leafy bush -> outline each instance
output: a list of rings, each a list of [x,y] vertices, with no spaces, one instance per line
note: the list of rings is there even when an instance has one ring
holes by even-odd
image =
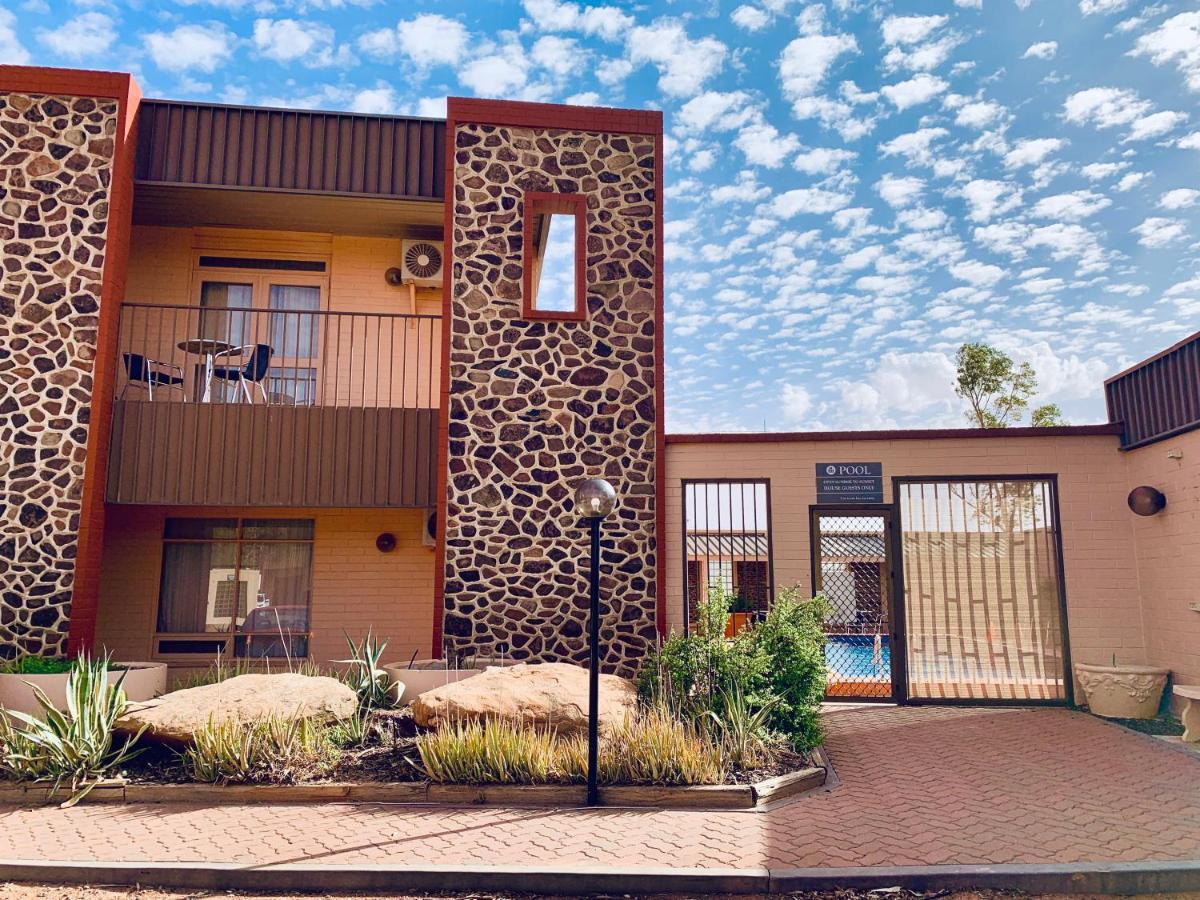
[[[344,680],[357,693],[360,710],[368,710],[385,708],[393,705],[392,688],[390,677],[380,664],[388,643],[385,639],[381,644],[369,629],[367,634],[359,644],[346,635],[352,658],[336,661],[350,666]]]
[[[124,675],[112,686],[107,681],[109,658],[89,658],[85,653],[74,663],[67,676],[66,693],[67,709],[59,711],[40,688],[34,687],[35,697],[44,714],[42,719],[14,710],[7,711],[8,720],[0,714],[0,772],[15,780],[52,781],[55,793],[65,783],[70,784],[71,796],[63,805],[68,808],[86,797],[99,781],[117,770],[141,751],[133,749],[144,729],[131,739],[122,743],[114,742],[113,726],[126,707],[126,696],[122,686]]]
[[[193,744],[184,751],[185,762],[197,781],[221,784],[259,782],[288,784],[328,774],[336,763],[338,748],[331,728],[309,719],[273,717],[255,722],[210,722],[195,733]]]
[[[720,722],[731,716],[745,721],[748,715],[763,730],[759,737],[766,740],[772,733],[784,736],[795,749],[809,749],[821,740],[818,711],[825,687],[824,631],[825,604],[822,598],[802,599],[795,588],[782,591],[762,620],[727,640],[723,631],[734,598],[721,588],[713,588],[705,601],[699,604],[696,627],[690,634],[671,634],[645,661],[637,679],[640,692],[645,700],[661,702],[685,717],[713,717]],[[738,708],[729,709],[735,700]]]
[[[0,674],[20,674],[27,675],[60,674],[70,671],[72,664],[71,660],[55,658],[49,658],[32,655],[22,655],[10,660],[0,663]]]

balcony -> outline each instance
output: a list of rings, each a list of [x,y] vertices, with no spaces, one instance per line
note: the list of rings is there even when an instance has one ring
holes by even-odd
[[[122,304],[119,328],[116,390],[107,486],[107,502],[137,504],[304,507],[429,507],[435,504],[441,320],[429,315],[289,310],[284,296],[278,308]]]

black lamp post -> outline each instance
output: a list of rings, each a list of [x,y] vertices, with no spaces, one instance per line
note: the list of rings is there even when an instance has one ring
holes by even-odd
[[[599,598],[600,556],[600,527],[602,520],[610,514],[615,507],[617,498],[614,488],[604,479],[592,478],[584,481],[576,488],[575,499],[576,510],[589,522],[591,548],[589,634],[589,703],[587,804],[592,807],[598,803],[598,743],[599,635],[600,609]]]

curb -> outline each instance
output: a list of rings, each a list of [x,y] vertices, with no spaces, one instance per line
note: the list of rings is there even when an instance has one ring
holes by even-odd
[[[733,894],[860,888],[898,887],[914,891],[974,889],[1097,894],[1168,893],[1200,890],[1200,860],[1108,863],[851,867],[839,868],[644,868],[582,867],[569,870],[520,866],[337,866],[302,864],[252,865],[233,863],[136,863],[0,860],[0,880],[70,884],[97,884],[195,889],[317,893],[337,891],[501,891],[576,894],[649,894],[658,893]]]

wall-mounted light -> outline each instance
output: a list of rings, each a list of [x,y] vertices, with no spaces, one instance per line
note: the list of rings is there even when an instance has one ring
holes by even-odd
[[[398,267],[391,267],[386,270],[385,275],[385,281],[389,286],[398,287],[403,285],[404,281],[404,274],[402,269]]]
[[[1154,487],[1144,485],[1134,488],[1129,494],[1127,500],[1129,508],[1136,514],[1140,516],[1152,516],[1164,509],[1167,503],[1165,495]]]
[[[378,535],[376,539],[375,544],[378,550],[383,553],[388,553],[394,550],[397,544],[395,535],[391,533],[386,532]]]

